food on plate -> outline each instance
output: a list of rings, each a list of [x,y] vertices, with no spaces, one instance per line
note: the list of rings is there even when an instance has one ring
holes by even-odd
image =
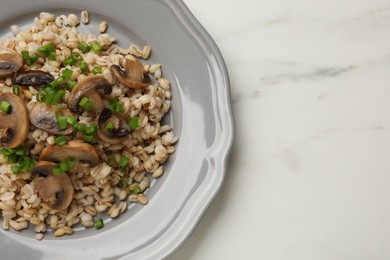
[[[148,45],[141,49],[132,44],[126,49],[118,45],[114,36],[105,33],[108,28],[108,23],[102,20],[97,35],[78,33],[79,17],[75,14],[57,16],[43,11],[34,21],[34,25],[25,31],[14,25],[10,27],[14,37],[0,41],[0,208],[3,229],[23,230],[29,227],[35,229],[37,239],[42,239],[45,232],[52,231],[55,236],[73,234],[75,226],[100,229],[104,227],[104,218],[115,218],[126,211],[130,203],[148,204],[146,191],[154,180],[159,178],[164,172],[164,164],[175,149],[176,138],[171,126],[163,122],[164,115],[169,111],[172,96],[169,81],[162,77],[161,65],[147,63],[151,50]],[[83,27],[92,19],[86,10],[79,15]]]

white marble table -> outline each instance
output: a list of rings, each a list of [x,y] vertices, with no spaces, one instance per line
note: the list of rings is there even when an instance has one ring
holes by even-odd
[[[233,259],[300,260],[390,259],[390,2],[386,0],[335,0],[321,1],[299,0],[185,0],[185,2],[216,41],[226,61],[231,79],[232,105],[235,119],[236,137],[225,182],[220,192],[189,239],[170,259],[175,260]]]

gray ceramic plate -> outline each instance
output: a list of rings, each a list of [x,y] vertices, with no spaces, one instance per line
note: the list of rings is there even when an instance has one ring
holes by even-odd
[[[109,25],[108,33],[117,36],[118,42],[121,46],[129,46],[131,42],[142,46],[147,43],[153,48],[150,62],[163,64],[164,77],[170,79],[173,94],[172,109],[166,120],[173,125],[174,132],[181,139],[176,146],[176,153],[171,157],[166,166],[166,174],[147,191],[150,201],[147,206],[131,205],[124,215],[112,221],[108,220],[104,228],[98,231],[94,229],[80,230],[71,236],[56,238],[46,234],[43,241],[34,240],[34,231],[26,230],[22,232],[0,231],[0,245],[1,259],[76,259],[159,259],[167,257],[189,236],[222,184],[226,168],[226,161],[233,137],[233,129],[228,77],[223,60],[214,42],[186,7],[181,0],[160,1],[156,0],[91,1],[69,0],[65,1],[39,0],[3,0],[0,4],[0,31],[2,38],[10,37],[9,25],[16,24],[22,27],[30,27],[34,18],[42,11],[47,11],[57,14],[79,13],[83,10],[89,10],[91,21],[88,26],[80,26],[80,32],[98,33],[97,27],[102,20],[106,20]]]

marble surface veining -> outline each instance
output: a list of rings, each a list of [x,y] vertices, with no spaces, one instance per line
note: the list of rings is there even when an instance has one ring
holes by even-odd
[[[226,179],[220,192],[189,239],[170,259],[174,260],[233,259],[301,260],[390,259],[390,2],[383,0],[334,0],[326,1],[292,0],[214,0],[206,1],[184,0],[187,5],[215,40],[225,59],[230,74],[232,101],[236,135]]]

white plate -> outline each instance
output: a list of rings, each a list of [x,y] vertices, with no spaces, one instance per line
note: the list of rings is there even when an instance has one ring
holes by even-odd
[[[26,230],[21,232],[0,230],[0,250],[2,259],[41,259],[158,259],[165,258],[181,245],[190,234],[221,187],[226,169],[226,162],[233,138],[233,129],[228,76],[221,54],[212,39],[180,0],[162,1],[150,0],[117,1],[75,0],[61,1],[41,0],[32,2],[28,0],[6,0],[1,2],[0,15],[0,31],[2,38],[10,37],[9,26],[13,24],[26,28],[30,27],[34,18],[43,10],[56,14],[65,14],[74,13],[79,15],[81,11],[88,10],[91,18],[90,25],[78,28],[82,32],[98,33],[97,27],[104,19],[109,25],[107,33],[117,36],[119,45],[124,46],[135,43],[142,47],[145,43],[152,47],[151,63],[159,63],[163,65],[164,76],[171,82],[173,97],[171,111],[165,120],[172,124],[175,133],[179,138],[176,148],[176,152],[167,162],[165,175],[152,185],[147,192],[150,202],[147,206],[130,205],[128,210],[120,217],[105,224],[104,228],[100,230],[91,229],[81,230],[70,236],[55,238],[47,234],[42,241],[35,240],[33,231]]]

